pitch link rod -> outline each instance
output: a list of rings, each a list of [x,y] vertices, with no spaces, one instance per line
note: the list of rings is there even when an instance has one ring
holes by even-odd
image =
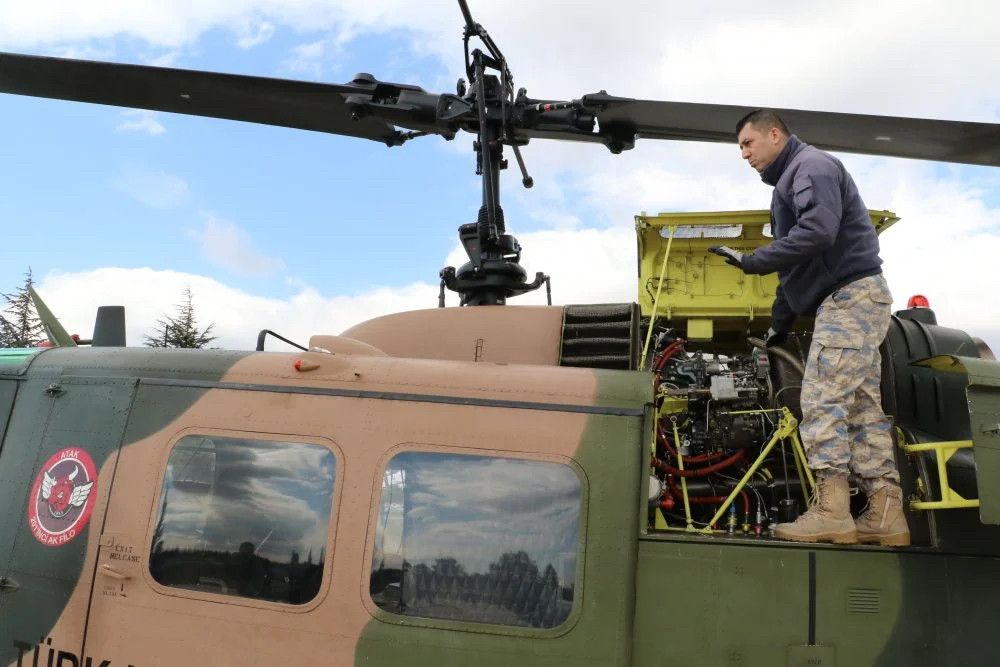
[[[518,147],[516,144],[510,144],[513,151],[520,170],[522,174],[522,183],[524,187],[530,189],[533,185],[533,179],[527,172],[522,156]]]

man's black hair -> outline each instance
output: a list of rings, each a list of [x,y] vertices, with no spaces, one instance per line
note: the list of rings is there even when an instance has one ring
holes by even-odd
[[[766,131],[773,127],[778,128],[781,132],[787,136],[791,134],[787,127],[780,117],[774,111],[767,109],[756,109],[739,120],[736,126],[736,134],[738,135],[745,125],[750,124],[757,130]]]

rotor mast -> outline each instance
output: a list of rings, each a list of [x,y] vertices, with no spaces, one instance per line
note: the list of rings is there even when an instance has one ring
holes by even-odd
[[[522,183],[529,188],[532,184],[508,127],[513,105],[512,77],[502,54],[484,28],[473,21],[466,0],[458,0],[465,20],[464,37],[467,75],[471,82],[478,127],[478,137],[472,145],[477,156],[477,175],[482,176],[482,202],[476,223],[462,224],[457,231],[470,261],[455,270],[453,266],[442,269],[439,305],[443,306],[445,288],[460,293],[460,305],[504,305],[507,298],[535,290],[550,279],[539,271],[533,282],[526,282],[526,272],[520,264],[521,247],[514,236],[506,234],[503,210],[499,200],[499,172],[507,167],[507,161],[503,159],[503,143],[511,144],[522,172]],[[478,36],[489,52],[489,56],[478,48],[469,53],[469,39]],[[464,95],[465,82],[459,81],[458,94]],[[500,76],[486,73],[487,69],[496,70]]]

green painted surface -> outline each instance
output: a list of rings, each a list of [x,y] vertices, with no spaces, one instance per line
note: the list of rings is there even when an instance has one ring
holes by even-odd
[[[41,544],[32,534],[27,524],[28,504],[32,502],[31,485],[41,472],[41,468],[51,456],[67,448],[79,448],[88,453],[98,470],[110,458],[117,455],[135,382],[123,381],[106,381],[99,386],[65,379],[60,381],[65,392],[55,398],[46,396],[40,383],[29,383],[22,395],[30,399],[33,393],[42,396],[36,416],[49,404],[47,419],[37,419],[29,437],[9,439],[4,448],[2,465],[6,470],[8,461],[25,478],[19,481],[24,491],[12,499],[14,529],[0,531],[15,536],[6,573],[22,587],[17,592],[7,595],[0,612],[7,620],[0,629],[0,662],[16,658],[9,654],[15,640],[37,637],[47,632],[61,613],[66,601],[82,576],[91,577],[92,573],[84,575],[81,570],[90,531],[100,530],[108,490],[98,482],[93,512],[88,522],[68,544],[53,547]],[[53,639],[62,647],[81,645],[83,640],[81,625],[81,636],[61,636]]]
[[[9,379],[7,380],[0,379],[0,451],[2,451],[3,442],[12,409],[17,392],[17,381]]]
[[[639,547],[634,665],[702,667],[725,665],[760,667],[811,665],[861,667],[952,667],[995,664],[993,636],[1000,607],[1000,560],[862,547],[833,547],[676,536],[641,539]],[[809,552],[815,553],[815,644],[809,646]]]
[[[34,288],[29,283],[28,291],[37,313],[50,342],[56,346],[69,347],[76,347],[77,344],[61,324]]]
[[[26,499],[34,479],[32,473],[36,468],[37,452],[22,443],[40,443],[51,405],[43,392],[48,383],[47,379],[25,381],[20,388],[20,399],[14,407],[7,425],[5,438],[0,449],[0,507],[5,508],[0,513],[0,575],[6,574],[9,567],[13,545],[19,528],[25,517]],[[10,594],[0,594],[0,617],[2,617]],[[0,643],[0,652],[4,651],[10,642]]]
[[[953,355],[939,355],[916,363],[916,365],[929,367],[943,373],[965,374],[969,380],[966,391],[969,413],[969,425],[974,448],[978,497],[980,501],[979,516],[984,524],[1000,525],[1000,363],[991,360]]]
[[[639,520],[636,491],[639,482],[643,449],[641,418],[601,415],[588,418],[588,424],[574,459],[582,468],[588,489],[585,535],[584,574],[577,582],[573,614],[565,625],[546,632],[466,623],[444,624],[413,619],[393,624],[388,614],[369,622],[362,634],[355,657],[356,666],[402,664],[412,667],[467,666],[487,667],[515,665],[522,667],[562,664],[616,666],[631,665],[632,610],[634,605],[634,573]],[[597,372],[601,401],[640,410],[648,394],[648,376],[640,373],[620,372]],[[531,414],[518,420],[526,436],[530,438]]]
[[[0,665],[17,661],[13,640],[35,641],[47,636],[80,578],[88,532],[100,529],[109,489],[98,485],[98,494],[90,522],[72,542],[58,547],[45,547],[35,540],[27,526],[27,505],[31,487],[45,461],[54,453],[68,447],[84,447],[98,469],[117,454],[130,413],[137,377],[186,377],[219,381],[230,366],[247,353],[107,348],[50,349],[36,358],[22,379],[0,453],[0,523],[0,575],[6,575],[20,586],[17,591],[0,595]],[[125,445],[167,425],[187,409],[205,390],[171,391],[167,388],[143,387],[136,400],[143,402],[128,430]],[[53,638],[62,647],[79,648],[84,640],[82,636]],[[44,391],[55,382],[65,391],[54,397]]]
[[[897,554],[889,551],[838,549],[816,551],[816,638],[818,644],[836,647],[838,665],[875,665],[889,644],[904,607],[904,581]],[[894,647],[892,665],[929,665],[938,663],[927,662],[919,643]],[[926,615],[926,597],[916,590],[916,595],[910,596],[908,614],[914,615],[906,620],[922,620],[920,627],[926,628],[934,621],[933,616]]]
[[[7,375],[19,375],[26,369],[33,357],[43,350],[36,348],[20,348],[14,349],[4,348],[0,348],[0,376]]]
[[[967,390],[970,412],[970,424],[974,446],[977,485],[980,502],[979,514],[981,522],[995,525],[1000,524],[1000,364],[994,363],[988,365],[982,364],[974,371],[970,370],[970,383]]]
[[[762,549],[734,544],[709,543],[682,539],[644,539],[639,543],[634,664],[653,667],[683,665],[698,666],[731,665],[771,667],[785,663],[787,647],[808,642],[808,553],[802,550]]]
[[[48,350],[33,361],[31,372],[46,373],[53,372],[61,375],[97,378],[102,377],[174,378],[212,381],[219,380],[237,362],[252,353],[243,351],[211,350],[131,348],[55,348]]]

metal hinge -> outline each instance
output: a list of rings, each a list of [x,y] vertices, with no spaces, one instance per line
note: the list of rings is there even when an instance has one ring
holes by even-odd
[[[983,428],[982,433],[987,434],[1000,434],[1000,423],[996,424],[996,425]]]
[[[5,593],[13,592],[19,589],[19,585],[13,581],[6,577],[0,577],[0,592]]]
[[[66,391],[60,384],[56,383],[52,383],[43,391],[47,395],[55,397],[60,395]]]

